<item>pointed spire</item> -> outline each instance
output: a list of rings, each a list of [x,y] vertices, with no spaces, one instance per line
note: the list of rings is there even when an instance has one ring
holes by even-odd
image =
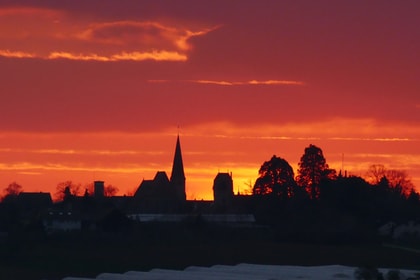
[[[177,139],[174,158],[171,175],[170,182],[174,188],[176,195],[177,200],[181,202],[185,201],[186,199],[185,186],[185,176],[182,157],[180,142],[179,138],[179,134],[178,133]]]
[[[185,176],[183,164],[181,149],[180,144],[179,135],[178,133],[176,145],[175,152],[172,169],[171,178],[170,177],[171,182],[182,183],[180,182],[185,182]]]

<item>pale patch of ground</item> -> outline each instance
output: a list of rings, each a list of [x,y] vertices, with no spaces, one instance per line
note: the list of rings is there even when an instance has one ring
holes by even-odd
[[[195,279],[204,280],[208,279],[233,280],[248,280],[246,279],[259,280],[310,279],[315,280],[338,279],[356,279],[354,273],[357,268],[353,267],[339,265],[317,266],[294,266],[272,265],[240,264],[233,266],[217,265],[210,267],[203,267],[191,266],[181,271],[179,270],[155,269],[146,272],[136,271],[129,271],[123,274],[111,273],[104,273],[100,274],[95,278],[83,278],[67,277],[62,280],[103,279],[114,280],[123,280],[148,279],[152,280],[165,279],[171,280],[180,279]],[[420,279],[420,271],[400,269],[401,279]],[[394,269],[382,268],[378,269],[385,277],[389,271]]]

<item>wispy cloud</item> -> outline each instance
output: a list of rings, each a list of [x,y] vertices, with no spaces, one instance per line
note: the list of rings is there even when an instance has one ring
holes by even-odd
[[[130,45],[134,44],[140,48],[176,49],[180,51],[186,51],[191,49],[192,45],[188,42],[192,37],[201,36],[206,34],[209,32],[218,28],[218,26],[197,31],[193,31],[183,28],[177,28],[172,26],[168,26],[156,21],[130,21],[120,21],[96,23],[89,24],[89,27],[77,34],[76,37],[83,40],[96,42],[113,45]]]
[[[127,60],[140,61],[145,60],[166,61],[186,61],[188,58],[186,54],[182,54],[178,52],[174,51],[173,52],[169,51],[153,51],[151,52],[124,52],[120,54],[113,55],[112,54],[111,59],[115,61],[120,60]]]
[[[110,61],[110,58],[105,56],[100,56],[96,54],[87,54],[89,55],[83,54],[75,54],[67,52],[52,52],[46,57],[42,57],[40,58],[47,59],[61,59],[78,60],[87,61],[91,60],[100,61]]]
[[[129,166],[117,167],[107,166],[97,167],[87,166],[67,164],[62,164],[50,163],[45,164],[29,162],[17,162],[12,164],[0,163],[1,170],[6,171],[15,171],[21,174],[25,173],[28,174],[34,174],[42,173],[42,171],[67,171],[92,172],[96,172],[127,173],[125,174],[133,173],[138,174],[142,172],[153,172],[156,170],[154,167],[134,166]]]
[[[415,141],[419,141],[419,139],[407,138],[400,138],[396,137],[386,138],[376,138],[358,137],[331,137],[326,139],[330,140],[349,141],[369,141],[388,142],[402,142]]]
[[[19,171],[21,172],[17,172],[17,174],[30,175],[40,175],[44,174],[42,172],[26,171]]]
[[[262,81],[252,80],[248,82],[250,84],[261,85],[304,85],[304,83],[300,81],[286,80],[272,80]]]
[[[227,122],[222,122],[202,124],[198,127],[194,126],[186,130],[195,131],[193,136],[223,138],[237,138],[250,139],[273,140],[321,140],[344,141],[395,142],[420,142],[420,128],[414,125],[399,123],[393,123],[381,124],[373,119],[349,119],[337,118],[334,119],[300,123],[285,123],[276,125],[264,124],[259,124],[243,126]]]
[[[220,27],[216,26],[207,28],[196,28],[184,22],[184,26],[166,25],[158,21],[122,21],[90,22],[72,13],[47,9],[19,7],[17,8],[0,8],[0,23],[3,27],[0,36],[0,45],[4,46],[0,51],[0,56],[9,58],[65,59],[71,60],[113,62],[118,61],[143,61],[147,60],[162,61],[186,61],[192,48],[191,37],[203,36]],[[14,22],[19,22],[19,26],[15,26]]]
[[[148,82],[153,83],[159,83],[182,82],[192,83],[205,84],[225,86],[233,86],[254,85],[292,85],[301,86],[305,85],[305,83],[301,81],[287,80],[260,80],[238,81],[216,80],[148,80]]]
[[[26,7],[2,7],[4,8],[0,8],[0,16],[36,16],[41,17],[39,16],[54,18],[61,14],[61,12],[57,10],[48,9],[44,8]]]
[[[58,155],[97,155],[95,156],[101,155],[105,156],[136,155],[150,155],[148,156],[162,155],[168,153],[160,150],[85,150],[77,149],[79,150],[73,149],[28,149],[4,148],[0,148],[0,153],[31,153],[35,154]]]
[[[67,59],[71,60],[92,61],[96,61],[111,62],[128,60],[133,61],[142,61],[146,60],[165,61],[183,61],[187,60],[187,56],[177,52],[161,51],[154,51],[150,52],[124,52],[117,54],[113,54],[109,56],[102,56],[95,54],[77,54],[65,52],[54,52],[47,56],[49,57],[40,57],[46,59]]]
[[[35,54],[19,51],[12,51],[5,49],[7,50],[0,50],[0,56],[4,57],[13,58],[35,58],[36,56]]]
[[[96,54],[79,54],[67,52],[52,52],[45,56],[37,55],[32,53],[28,53],[20,51],[0,50],[0,56],[10,58],[33,58],[54,60],[55,59],[63,59],[85,61],[100,61],[105,62],[128,61],[143,61],[147,60],[164,61],[187,61],[187,55],[176,52],[162,51],[140,52],[124,52],[107,56],[100,55]]]
[[[251,85],[300,85],[298,86],[304,85],[304,82],[300,81],[286,80],[264,80],[260,81],[256,80],[244,81],[225,81],[205,80],[192,80],[194,81],[189,81],[191,82],[205,84],[211,84],[225,86],[230,86]]]

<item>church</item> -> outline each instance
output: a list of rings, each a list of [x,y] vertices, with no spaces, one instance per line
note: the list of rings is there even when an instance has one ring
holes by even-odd
[[[98,228],[108,230],[126,226],[128,219],[140,222],[179,222],[196,223],[201,222],[234,226],[254,225],[255,217],[251,214],[252,206],[252,197],[245,195],[234,195],[232,173],[217,173],[213,185],[214,201],[192,200],[186,200],[186,181],[179,134],[176,142],[170,178],[165,171],[158,171],[152,180],[142,180],[133,196],[105,196],[103,181],[94,181],[94,195],[75,196],[70,193],[63,201],[51,206],[44,216],[43,221],[48,232],[76,230],[86,230]]]
[[[232,213],[244,213],[249,206],[251,196],[234,195],[232,173],[218,173],[214,180],[213,187],[214,201],[187,201],[186,198],[185,184],[186,180],[183,163],[179,134],[176,141],[175,151],[170,179],[164,171],[158,171],[152,180],[143,180],[134,195],[133,200],[137,213],[183,214],[196,212],[201,214],[212,213]]]
[[[175,213],[184,212],[186,208],[185,176],[182,155],[179,134],[177,137],[171,175],[169,179],[165,171],[158,171],[152,180],[143,180],[140,184],[134,195],[134,199],[137,203],[141,212],[160,213]]]

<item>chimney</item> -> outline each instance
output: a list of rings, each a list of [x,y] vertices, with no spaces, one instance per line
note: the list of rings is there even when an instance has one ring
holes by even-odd
[[[104,181],[94,181],[94,197],[96,198],[100,198],[104,197]]]

